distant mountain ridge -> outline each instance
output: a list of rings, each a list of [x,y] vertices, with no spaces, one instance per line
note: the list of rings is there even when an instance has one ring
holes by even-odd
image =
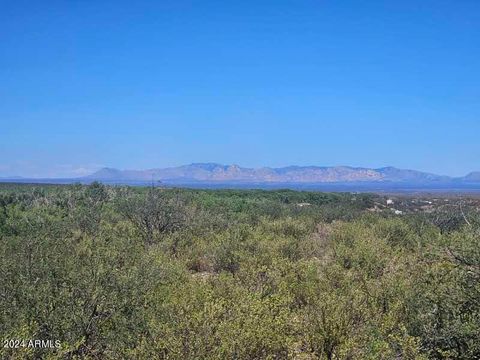
[[[473,172],[464,177],[463,179],[468,182],[476,182],[480,183],[480,171],[478,172]]]
[[[470,174],[462,178],[455,178],[418,171],[387,167],[375,169],[369,168],[342,166],[325,167],[315,166],[291,166],[279,168],[264,167],[260,168],[248,168],[235,165],[225,165],[214,163],[192,163],[192,164],[175,167],[150,169],[146,170],[122,170],[111,168],[104,168],[82,179],[93,181],[94,180],[109,182],[156,182],[187,183],[191,182],[222,183],[333,183],[391,182],[396,183],[437,183],[460,182],[480,182],[480,172]]]

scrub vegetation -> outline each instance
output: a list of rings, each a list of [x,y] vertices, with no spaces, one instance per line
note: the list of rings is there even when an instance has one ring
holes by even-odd
[[[115,187],[94,183],[90,185],[48,186],[0,184],[0,333],[3,339],[23,339],[60,340],[60,346],[51,348],[20,347],[15,349],[1,346],[1,359],[365,359],[480,359],[480,216],[476,200],[469,198],[432,199],[394,198],[368,194],[298,192],[286,190],[203,190]]]

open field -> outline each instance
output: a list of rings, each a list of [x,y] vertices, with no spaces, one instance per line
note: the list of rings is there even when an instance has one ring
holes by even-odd
[[[52,341],[52,346],[11,348],[2,344],[0,358],[25,359],[456,359],[480,359],[480,197],[474,195],[333,193],[281,190],[166,189],[151,187],[113,187],[94,183],[90,185],[62,185],[0,184],[0,332],[3,341],[14,339]]]

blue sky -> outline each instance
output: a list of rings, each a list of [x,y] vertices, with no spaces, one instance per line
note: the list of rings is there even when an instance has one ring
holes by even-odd
[[[103,166],[137,169],[172,166],[196,162],[236,163],[242,166],[343,165],[378,167],[390,165],[452,175],[463,175],[480,167],[480,2],[476,0],[335,1],[331,0],[184,1],[9,1],[1,1],[0,25],[0,176],[14,175],[48,177],[83,175]]]

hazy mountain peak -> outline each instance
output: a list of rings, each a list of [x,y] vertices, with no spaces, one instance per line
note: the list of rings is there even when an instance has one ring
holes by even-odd
[[[468,174],[468,175],[463,178],[465,182],[480,182],[480,171],[476,171],[478,172],[472,172]]]
[[[114,178],[118,177],[122,175],[122,171],[117,169],[108,167],[104,167],[97,171],[93,174],[88,176],[89,177],[94,177],[97,179],[105,179]]]

